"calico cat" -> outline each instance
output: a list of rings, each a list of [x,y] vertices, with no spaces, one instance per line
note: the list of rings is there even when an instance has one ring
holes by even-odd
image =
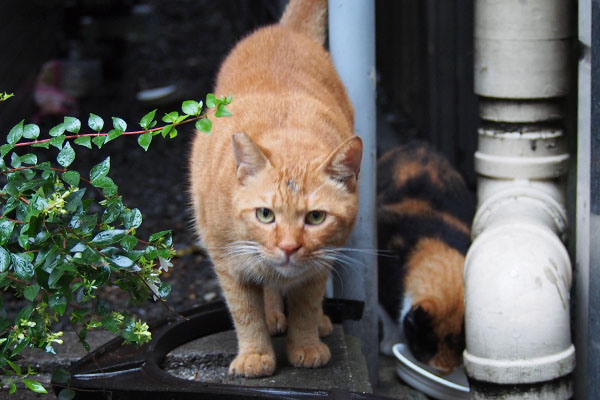
[[[382,316],[384,320],[389,317],[399,325],[413,355],[420,361],[428,364],[446,374],[462,363],[462,352],[464,348],[464,299],[463,272],[464,256],[470,243],[470,227],[474,211],[474,197],[468,190],[463,179],[444,157],[427,144],[415,140],[386,152],[378,161],[377,197],[379,249],[383,251],[379,259],[379,282],[380,304],[387,313]],[[395,339],[387,338],[382,343],[382,351],[388,354]],[[394,329],[384,322],[384,329],[388,333]]]
[[[229,373],[236,376],[256,377],[272,375],[275,369],[275,358],[269,334],[287,330],[287,358],[296,367],[320,367],[330,360],[330,350],[318,338],[331,332],[331,323],[322,311],[322,300],[329,271],[338,254],[336,248],[348,240],[357,212],[357,182],[362,154],[362,142],[353,132],[353,110],[344,88],[324,47],[327,0],[291,0],[278,24],[260,29],[238,43],[220,67],[215,90],[216,95],[234,94],[234,100],[229,107],[233,117],[213,119],[212,135],[196,133],[190,160],[191,197],[197,231],[211,258],[233,319],[238,339],[238,354],[230,365]],[[287,297],[287,318],[283,311],[282,293]]]

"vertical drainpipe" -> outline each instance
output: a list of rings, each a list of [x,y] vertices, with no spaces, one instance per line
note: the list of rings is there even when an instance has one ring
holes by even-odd
[[[376,192],[376,136],[375,81],[375,5],[373,0],[329,0],[329,45],[332,58],[338,72],[346,88],[355,111],[355,133],[363,139],[363,156],[359,184],[359,210],[353,234],[347,247],[368,250],[363,252],[353,252],[349,254],[355,261],[351,267],[341,268],[337,280],[334,276],[334,292],[336,296],[364,301],[365,307],[363,318],[358,322],[348,322],[344,327],[347,332],[361,339],[363,353],[366,358],[371,383],[375,384],[377,380],[378,348],[377,293],[377,258],[374,250],[377,246],[375,198]]]
[[[570,340],[569,292],[571,284],[571,263],[563,242],[568,228],[563,187],[569,157],[562,124],[564,113],[562,103],[569,87],[569,48],[571,33],[570,19],[576,3],[568,0],[475,0],[475,93],[480,96],[480,126],[478,149],[475,155],[475,168],[478,175],[478,209],[473,222],[473,242],[465,261],[465,327],[466,335],[465,366],[471,382],[472,398],[517,399],[526,398],[565,399],[571,397],[573,390],[570,376],[575,366],[574,347]]]

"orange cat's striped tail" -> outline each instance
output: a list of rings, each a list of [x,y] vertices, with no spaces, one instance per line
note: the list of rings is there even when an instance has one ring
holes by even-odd
[[[326,37],[327,11],[327,0],[290,0],[280,20],[280,24],[310,37],[319,43],[324,44]]]

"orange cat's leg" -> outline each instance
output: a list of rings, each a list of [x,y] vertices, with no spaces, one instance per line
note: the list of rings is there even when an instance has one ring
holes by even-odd
[[[322,303],[325,287],[326,279],[319,277],[291,289],[287,292],[288,310],[287,356],[290,363],[295,366],[312,368],[324,365],[328,362],[331,356],[329,348],[319,340],[319,326],[322,319]]]
[[[328,316],[322,313],[319,322],[318,328],[319,336],[321,337],[325,337],[329,336],[332,332],[333,330],[333,326]]]
[[[230,375],[243,376],[252,378],[272,375],[275,369],[275,356],[265,321],[263,294],[262,288],[254,285],[242,284],[234,279],[231,275],[216,268],[218,276],[234,321],[238,342],[238,356],[230,363],[229,371]]]
[[[264,288],[264,293],[265,315],[268,328],[270,334],[274,335],[285,332],[287,328],[287,321],[284,312],[284,306],[281,292],[277,289],[266,285]]]

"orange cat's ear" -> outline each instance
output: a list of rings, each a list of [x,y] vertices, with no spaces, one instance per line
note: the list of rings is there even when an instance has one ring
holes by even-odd
[[[237,176],[242,185],[248,177],[256,175],[258,173],[270,163],[264,154],[256,144],[244,133],[234,133],[232,136],[233,149],[237,172]]]
[[[349,191],[354,191],[359,174],[363,148],[362,141],[357,135],[352,137],[341,144],[331,153],[323,164],[324,171],[333,179],[344,184]]]

